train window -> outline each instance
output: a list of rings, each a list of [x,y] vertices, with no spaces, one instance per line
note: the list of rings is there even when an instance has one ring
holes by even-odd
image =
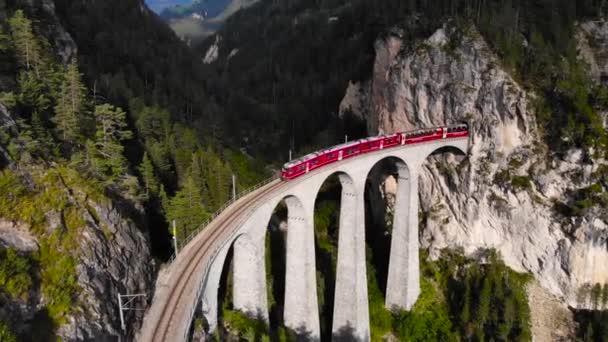
[[[304,170],[306,166],[303,164],[299,166],[298,166],[296,170],[299,172],[300,171]]]
[[[319,162],[319,160],[317,159],[313,159],[315,160],[310,161],[310,165],[313,166],[318,164]]]
[[[352,147],[354,148],[350,148],[346,150],[345,149],[345,154],[351,154],[357,151],[358,147]]]
[[[337,155],[337,153],[333,152],[335,153],[331,153],[327,154],[326,158],[328,159],[332,159],[336,157]]]

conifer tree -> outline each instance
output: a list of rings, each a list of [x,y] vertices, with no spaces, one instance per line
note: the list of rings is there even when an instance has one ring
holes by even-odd
[[[73,61],[67,68],[63,81],[62,81],[55,108],[55,114],[54,121],[61,138],[63,141],[74,144],[78,142],[82,134],[82,127],[86,114],[86,88],[82,82],[81,75],[78,69],[77,62]]]
[[[38,39],[33,31],[31,21],[27,18],[25,16],[22,10],[17,10],[9,20],[9,24],[14,47],[19,63],[28,70],[34,70],[38,79],[40,76],[40,67],[42,63],[43,55],[42,48]]]
[[[10,47],[10,41],[9,37],[4,31],[1,27],[0,29],[0,52],[6,52]]]
[[[491,285],[488,277],[484,278],[479,296],[479,303],[477,313],[477,319],[482,327],[485,324],[489,317],[491,305],[491,295],[492,297],[491,289]]]
[[[602,301],[603,309],[607,309],[608,301],[608,284],[604,284],[602,291]]]
[[[174,220],[178,222],[179,229],[178,234],[178,239],[186,237],[203,222],[206,216],[205,208],[202,202],[201,190],[197,186],[192,176],[188,175],[185,180],[181,189],[169,202],[167,216],[169,221]]]
[[[145,195],[147,198],[158,193],[158,182],[155,175],[154,168],[153,164],[149,157],[147,152],[145,152],[142,161],[139,167],[139,170],[142,176],[144,184],[145,190]]]
[[[596,310],[601,307],[600,303],[602,299],[602,288],[601,284],[597,283],[593,286],[593,287],[591,291],[591,303],[594,309]]]
[[[19,89],[19,93],[17,96],[17,102],[33,111],[37,111],[41,113],[47,112],[51,106],[51,99],[48,91],[41,79],[38,78],[33,71],[21,71],[18,77],[17,81]]]
[[[132,132],[127,129],[126,114],[120,109],[108,104],[95,106],[96,132],[95,144],[97,155],[94,161],[98,169],[102,170],[103,174],[107,176],[110,183],[126,173],[126,159],[123,155],[124,148],[121,142],[132,137]]]

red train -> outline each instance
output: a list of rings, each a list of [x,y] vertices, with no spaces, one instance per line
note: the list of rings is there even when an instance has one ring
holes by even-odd
[[[283,179],[292,179],[328,164],[348,158],[359,154],[393,147],[401,145],[414,144],[433,140],[463,137],[469,136],[468,124],[460,124],[460,125],[397,133],[390,135],[371,137],[350,142],[329,148],[329,149],[309,154],[303,157],[284,164],[281,175]]]

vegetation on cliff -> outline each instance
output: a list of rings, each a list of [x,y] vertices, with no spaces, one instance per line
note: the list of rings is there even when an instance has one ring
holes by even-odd
[[[28,310],[38,302],[35,317],[24,322],[22,316],[0,317],[2,334],[16,328],[20,339],[43,340],[52,339],[57,329],[68,321],[70,316],[85,312],[79,301],[80,287],[77,274],[79,256],[84,253],[79,242],[86,220],[98,223],[99,219],[94,204],[118,205],[126,216],[139,224],[147,220],[157,257],[163,259],[170,253],[168,223],[175,219],[178,224],[178,239],[183,239],[230,197],[230,176],[236,173],[238,191],[257,183],[265,174],[263,167],[239,151],[221,148],[214,138],[182,123],[175,123],[175,116],[157,102],[148,102],[127,92],[113,97],[104,92],[109,89],[99,86],[80,72],[81,67],[75,55],[65,65],[57,55],[60,48],[50,43],[53,39],[44,28],[48,14],[33,5],[19,4],[9,5],[8,20],[0,24],[0,49],[8,67],[1,69],[0,96],[3,124],[0,135],[0,219],[4,222],[26,226],[38,243],[38,248],[32,252],[17,251],[11,248],[0,248],[0,296],[4,306],[13,303],[26,303]],[[102,225],[103,235],[112,235]],[[23,329],[24,324],[34,329]]]

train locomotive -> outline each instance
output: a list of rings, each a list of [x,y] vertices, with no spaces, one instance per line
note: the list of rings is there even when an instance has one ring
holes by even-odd
[[[284,165],[281,171],[281,175],[284,180],[288,180],[296,178],[328,164],[343,160],[357,155],[383,149],[391,148],[402,145],[407,145],[421,143],[434,140],[465,137],[469,135],[469,129],[467,124],[460,124],[458,125],[419,130],[407,132],[401,132],[389,135],[378,136],[361,139],[335,146],[325,150],[312,153],[298,159],[289,162]]]

